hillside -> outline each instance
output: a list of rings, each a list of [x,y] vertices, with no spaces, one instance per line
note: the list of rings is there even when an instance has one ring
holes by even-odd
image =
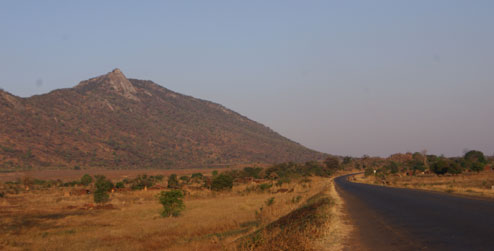
[[[298,162],[322,158],[323,154],[316,152],[286,138],[266,127],[218,104],[173,92],[150,81],[127,79],[120,70],[116,69],[110,73],[81,82],[73,88],[55,90],[47,94],[33,96],[28,98],[20,98],[0,90],[0,169],[24,168],[55,168],[94,167],[123,168],[168,168],[201,167],[251,163],[271,163],[289,161]]]

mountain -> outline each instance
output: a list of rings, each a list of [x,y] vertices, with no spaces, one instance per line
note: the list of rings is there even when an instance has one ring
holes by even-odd
[[[323,158],[324,154],[309,149],[280,135],[268,128],[218,104],[173,92],[150,81],[128,79],[118,68],[110,73],[81,82],[73,88],[55,90],[46,94],[20,98],[0,90],[0,169],[25,168],[53,168],[96,167],[119,168],[173,168],[218,166],[251,163],[270,163],[290,161],[299,162]]]

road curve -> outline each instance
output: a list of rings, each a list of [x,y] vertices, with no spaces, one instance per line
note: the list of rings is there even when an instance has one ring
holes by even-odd
[[[441,193],[399,188],[393,188],[364,184],[349,182],[348,175],[335,178],[336,189],[345,202],[350,222],[357,228],[355,234],[348,242],[348,250],[494,250],[494,200],[485,200],[465,198]]]

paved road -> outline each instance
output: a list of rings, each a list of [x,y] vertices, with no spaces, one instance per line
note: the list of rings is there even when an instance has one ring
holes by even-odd
[[[348,250],[494,250],[494,200],[484,200],[453,196],[447,194],[407,189],[385,187],[349,182],[346,175],[335,179],[337,190],[345,202],[350,221],[354,224],[357,230],[355,235],[349,242]]]

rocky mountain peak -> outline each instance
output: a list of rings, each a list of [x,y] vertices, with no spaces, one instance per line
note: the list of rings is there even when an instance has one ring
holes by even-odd
[[[136,96],[137,92],[136,88],[133,85],[122,72],[120,69],[116,68],[114,70],[104,75],[81,82],[78,86],[80,88],[86,88],[90,86],[96,87],[99,86],[111,90],[124,97],[131,100],[140,101],[138,97]]]

